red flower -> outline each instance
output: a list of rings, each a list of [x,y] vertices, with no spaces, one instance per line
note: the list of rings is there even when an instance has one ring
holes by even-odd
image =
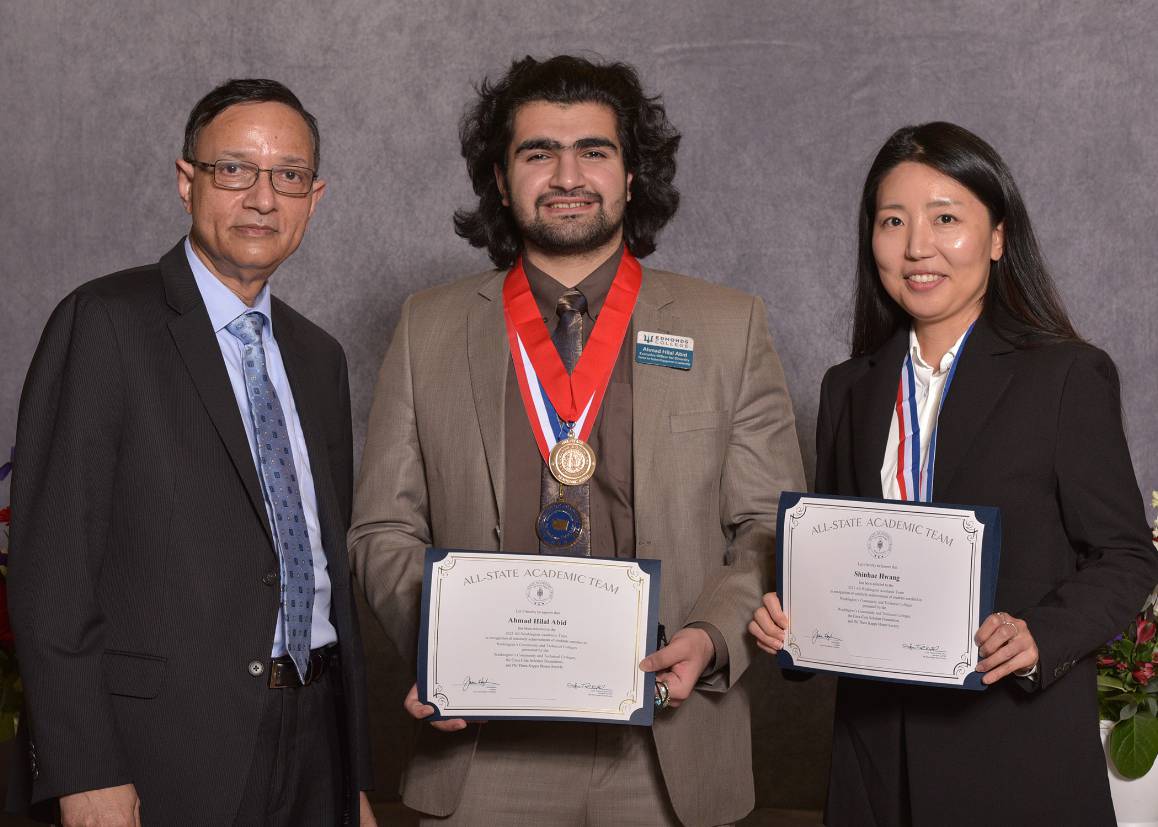
[[[1155,638],[1156,632],[1158,629],[1158,625],[1153,621],[1146,620],[1141,614],[1136,621],[1136,642],[1139,644],[1144,644]]]
[[[1103,656],[1098,658],[1097,665],[1101,667],[1108,667],[1115,666],[1115,660],[1111,657]]]
[[[1147,663],[1145,664],[1139,664],[1140,668],[1131,673],[1134,678],[1139,684],[1144,686],[1148,684],[1150,680],[1154,677],[1155,671],[1155,667],[1153,663]]]
[[[0,522],[6,525],[10,525],[11,516],[11,512],[10,507],[5,507],[0,510]]]

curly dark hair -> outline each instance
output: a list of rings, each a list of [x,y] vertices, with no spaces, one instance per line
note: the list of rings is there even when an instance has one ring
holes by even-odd
[[[633,175],[630,198],[624,214],[624,239],[627,247],[635,257],[644,257],[656,250],[656,236],[677,211],[680,194],[672,183],[676,172],[675,157],[681,136],[668,120],[659,96],[646,97],[634,67],[622,62],[599,64],[580,57],[560,55],[541,62],[529,56],[513,62],[506,75],[493,83],[486,79],[476,88],[478,100],[467,109],[460,124],[460,141],[475,193],[480,197],[477,210],[456,210],[454,220],[456,232],[476,247],[485,247],[496,268],[510,268],[521,249],[521,238],[510,210],[504,206],[494,173],[496,166],[505,172],[515,115],[521,104],[537,101],[561,104],[600,103],[608,106],[616,113],[618,138],[624,153],[626,170]]]

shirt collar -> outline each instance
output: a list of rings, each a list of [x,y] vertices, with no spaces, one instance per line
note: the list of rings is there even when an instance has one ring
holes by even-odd
[[[622,242],[614,253],[581,281],[576,287],[583,295],[587,302],[587,315],[593,320],[597,319],[613,282],[623,255],[624,246]],[[559,299],[568,288],[524,258],[523,265],[532,292],[542,316],[548,321],[556,317],[556,309]]]
[[[252,307],[248,306],[210,271],[195,253],[187,236],[184,242],[185,253],[201,296],[204,302],[215,334],[225,329],[228,324],[244,313],[253,311],[261,313],[265,318],[265,331],[271,337],[273,333],[270,292],[268,282],[264,285]]]
[[[953,363],[968,331],[962,334],[942,357],[939,367],[935,370],[925,362],[921,355],[920,348],[915,331],[911,326],[909,337],[909,345],[914,364],[939,376],[949,370]]]

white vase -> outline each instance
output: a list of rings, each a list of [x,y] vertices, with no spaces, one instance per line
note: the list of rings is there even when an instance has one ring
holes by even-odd
[[[1110,788],[1118,827],[1158,827],[1158,764],[1142,777],[1137,779],[1127,779],[1118,774],[1109,759],[1107,751],[1107,764]],[[1113,722],[1100,721],[1100,732],[1104,751],[1108,746],[1108,739]]]

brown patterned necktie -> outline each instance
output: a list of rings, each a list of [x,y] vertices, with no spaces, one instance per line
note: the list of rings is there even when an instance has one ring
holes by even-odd
[[[546,508],[553,503],[563,501],[578,511],[582,520],[582,529],[577,540],[569,545],[555,545],[543,542],[540,535],[539,550],[541,554],[564,554],[590,556],[590,482],[571,487],[557,482],[544,462],[541,471],[541,508]],[[583,316],[587,309],[587,301],[578,289],[570,288],[559,297],[556,309],[558,322],[552,335],[552,340],[568,373],[572,372],[580,357],[583,346]],[[593,410],[589,416],[598,413]]]

